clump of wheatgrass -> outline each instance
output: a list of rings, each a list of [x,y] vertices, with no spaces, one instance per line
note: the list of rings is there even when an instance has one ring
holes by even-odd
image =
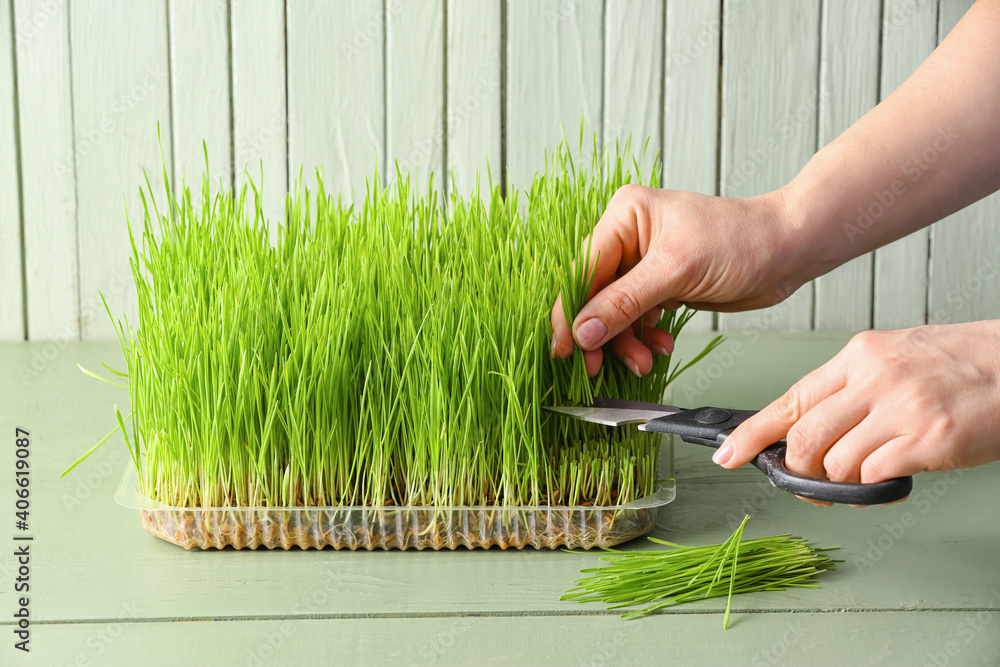
[[[728,599],[722,627],[728,628],[732,595],[742,593],[783,590],[793,587],[816,588],[815,577],[824,571],[834,569],[836,561],[825,552],[832,550],[813,547],[809,542],[789,534],[742,540],[743,531],[750,517],[746,516],[731,536],[723,544],[698,547],[688,547],[650,537],[649,541],[670,547],[670,550],[625,552],[612,549],[602,559],[613,564],[599,568],[590,568],[580,571],[588,576],[577,581],[577,585],[559,599],[583,602],[605,602],[613,609],[646,604],[643,608],[623,614],[623,618],[636,618],[685,602],[727,595]]]
[[[120,375],[131,396],[132,415],[117,418],[139,476],[139,492],[172,506],[415,506],[614,505],[652,493],[657,482],[658,439],[635,429],[610,429],[560,417],[542,409],[545,404],[585,404],[595,395],[657,402],[683,367],[665,357],[657,358],[651,373],[639,379],[609,354],[599,375],[588,379],[580,352],[570,361],[551,359],[549,309],[560,290],[570,319],[584,303],[590,283],[585,262],[575,262],[587,236],[616,189],[633,180],[658,183],[658,170],[644,178],[627,164],[628,146],[577,165],[564,145],[552,153],[526,192],[503,195],[496,185],[440,201],[432,184],[419,193],[404,172],[387,188],[375,176],[360,203],[351,207],[324,188],[320,177],[316,193],[298,188],[286,200],[287,219],[272,243],[255,188],[211,195],[206,177],[198,200],[184,186],[158,205],[146,180],[141,230],[129,230],[139,309],[138,322],[114,322],[127,367]],[[669,312],[656,325],[677,336],[692,312]]]

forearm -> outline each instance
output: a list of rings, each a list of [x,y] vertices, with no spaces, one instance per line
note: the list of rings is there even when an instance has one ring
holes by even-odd
[[[891,95],[813,157],[796,178],[779,191],[787,206],[794,230],[790,238],[804,281],[820,275],[851,259],[920,229],[970,204],[1000,188],[1000,38],[1000,0],[979,0],[921,67]]]

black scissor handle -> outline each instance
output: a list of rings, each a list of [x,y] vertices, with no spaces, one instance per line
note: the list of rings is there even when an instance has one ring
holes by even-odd
[[[758,454],[751,462],[768,477],[773,485],[786,491],[807,498],[823,501],[861,505],[883,504],[900,500],[908,496],[912,489],[912,477],[902,477],[875,483],[856,484],[821,480],[796,474],[784,467],[786,444],[783,440],[770,446]],[[703,407],[653,419],[645,424],[645,431],[679,435],[684,441],[708,446],[716,450],[738,425],[758,412],[749,410],[733,410],[711,407]]]

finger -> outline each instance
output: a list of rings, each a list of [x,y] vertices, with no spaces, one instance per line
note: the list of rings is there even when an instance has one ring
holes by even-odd
[[[727,468],[738,467],[750,461],[762,450],[785,437],[794,424],[807,412],[821,401],[844,387],[846,378],[844,364],[839,356],[810,373],[794,385],[783,395],[740,425],[712,457],[715,462]]]
[[[562,302],[561,292],[557,297],[551,313],[551,323],[553,330],[553,335],[551,347],[551,356],[563,359],[570,357],[575,347],[569,325],[567,324]]]
[[[612,351],[636,376],[640,377],[651,372],[653,363],[652,352],[647,346],[640,342],[631,328],[627,328],[611,340],[610,345]]]
[[[588,300],[616,279],[618,275],[626,273],[639,262],[646,251],[650,240],[647,209],[645,204],[647,188],[634,185],[626,185],[619,188],[612,198],[590,236],[585,239],[582,245],[585,254],[589,248],[589,268],[593,281]]]
[[[694,301],[683,301],[683,305],[695,310],[704,310],[718,312],[740,312],[772,307],[794,292],[767,292],[757,296],[726,302]]]
[[[597,293],[581,310],[573,324],[573,337],[583,349],[594,349],[620,333],[645,313],[667,299],[670,289],[669,280],[655,255],[648,255],[632,269]]]
[[[666,331],[649,326],[643,328],[640,342],[647,347],[656,355],[665,356],[672,354],[675,346],[673,337]]]
[[[797,498],[803,501],[814,505],[823,508],[830,507],[834,504],[829,501],[822,501],[801,496],[796,495],[796,499]]]
[[[865,483],[875,483],[898,477],[908,476],[927,470],[925,462],[926,457],[919,452],[920,440],[912,435],[907,434],[894,437],[878,447],[862,461],[860,468],[860,477],[858,481]],[[890,505],[906,501],[910,494],[903,498],[882,505]],[[866,507],[862,505],[852,505],[852,507]]]
[[[827,478],[838,482],[861,483],[861,468],[863,461],[878,449],[899,435],[888,423],[884,416],[870,413],[853,428],[842,436],[834,446],[830,448],[823,458],[823,467]]]
[[[588,377],[593,377],[599,372],[603,361],[603,352],[601,348],[595,350],[583,351],[586,370]]]
[[[650,327],[655,327],[659,322],[665,310],[659,305],[644,314],[641,320],[643,326]]]
[[[867,402],[861,401],[855,393],[845,388],[824,399],[807,412],[792,426],[787,435],[787,447],[785,466],[789,471],[817,479],[827,478],[827,471],[824,465],[824,458],[843,436],[853,429],[867,417],[870,408]]]
[[[923,445],[919,439],[909,434],[901,434],[888,441],[865,458],[861,465],[861,473],[860,478],[862,483],[873,483],[916,474],[929,470],[926,462],[928,458],[926,451],[922,451]]]

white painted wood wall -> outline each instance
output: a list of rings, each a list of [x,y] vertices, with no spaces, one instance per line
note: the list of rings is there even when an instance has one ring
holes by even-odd
[[[284,194],[300,175],[308,186],[321,165],[328,189],[359,193],[376,168],[391,179],[394,160],[418,172],[423,182],[433,170],[438,191],[470,190],[477,176],[523,186],[543,162],[543,151],[580,128],[606,142],[632,134],[664,155],[663,186],[731,196],[755,195],[785,183],[820,148],[891,91],[917,67],[972,3],[968,0],[357,0],[335,2],[244,0],[0,0],[0,340],[103,339],[113,335],[97,294],[102,291],[114,312],[135,315],[124,217],[142,215],[137,193],[144,167],[154,188],[162,188],[161,151],[169,177],[197,183],[203,168],[202,140],[207,143],[212,180],[227,187],[263,173],[266,212],[276,221],[282,217]],[[993,197],[932,228],[857,260],[805,287],[771,313],[698,314],[697,328],[858,329],[1000,317],[1000,199]]]

